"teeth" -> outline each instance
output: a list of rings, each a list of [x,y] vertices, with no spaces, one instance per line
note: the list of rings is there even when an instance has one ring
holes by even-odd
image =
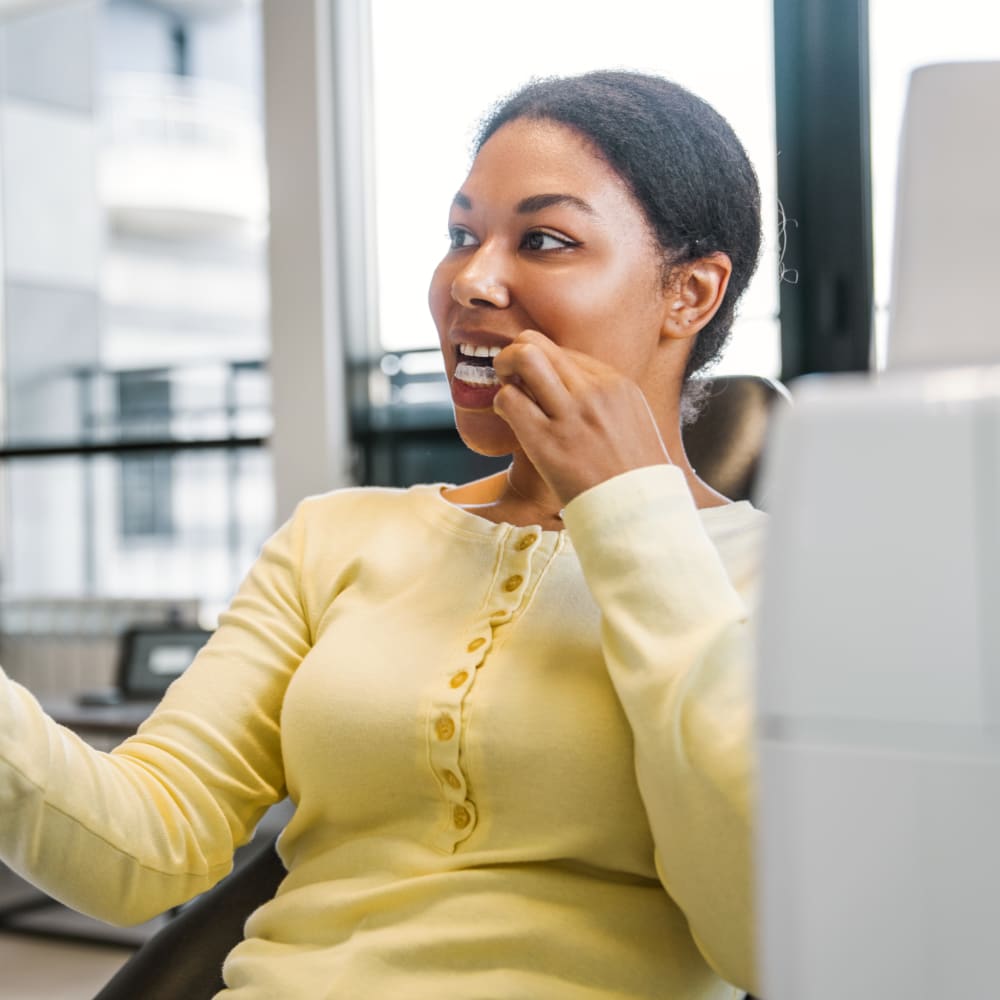
[[[466,343],[459,344],[459,352],[467,357],[494,358],[501,352],[502,348],[498,346],[488,347],[475,345]]]

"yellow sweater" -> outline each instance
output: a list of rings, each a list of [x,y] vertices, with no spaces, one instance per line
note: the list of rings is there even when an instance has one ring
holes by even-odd
[[[297,809],[278,846],[289,872],[276,898],[249,918],[246,938],[225,963],[226,999],[569,1000],[730,998],[736,993],[712,969],[746,989],[753,986],[750,844],[751,779],[750,638],[746,617],[756,579],[763,516],[746,503],[697,511],[678,469],[662,465],[625,474],[582,494],[566,508],[564,533],[492,523],[447,503],[435,485],[405,490],[346,490],[307,500],[266,546],[210,642],[137,735],[110,754],[99,754],[45,717],[29,694],[0,673],[0,857],[43,888],[77,908],[119,924],[144,920],[219,881],[267,807],[288,793]]]

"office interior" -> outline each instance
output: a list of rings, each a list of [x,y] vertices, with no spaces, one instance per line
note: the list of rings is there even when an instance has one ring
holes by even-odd
[[[724,0],[709,19],[698,5],[661,1],[508,0],[499,24],[494,4],[440,0],[0,0],[0,664],[95,744],[109,747],[136,721],[131,714],[79,714],[80,696],[120,685],[124,637],[132,628],[210,630],[265,539],[303,497],[349,485],[463,481],[505,465],[467,453],[457,437],[425,299],[430,272],[443,250],[447,205],[465,170],[474,120],[495,99],[531,76],[618,65],[659,72],[703,95],[730,119],[757,165],[764,197],[765,251],[718,374],[760,375],[794,388],[802,377],[877,372],[886,364],[898,140],[909,73],[925,63],[1000,60],[1000,15],[980,0],[953,0],[949,7],[892,0]],[[123,932],[69,913],[0,871],[0,1000],[91,997],[132,951],[172,916]]]

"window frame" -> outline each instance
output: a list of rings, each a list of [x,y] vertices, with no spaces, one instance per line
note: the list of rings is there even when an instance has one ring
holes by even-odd
[[[778,196],[785,215],[784,279],[781,284],[779,310],[782,350],[782,381],[815,372],[866,371],[872,367],[872,336],[874,309],[873,233],[870,142],[868,0],[774,0],[776,130],[778,153]]]

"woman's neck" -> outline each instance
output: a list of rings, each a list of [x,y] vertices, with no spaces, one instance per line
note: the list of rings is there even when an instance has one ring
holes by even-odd
[[[561,512],[564,505],[554,491],[522,452],[516,452],[507,470],[445,491],[444,496],[449,501],[489,520],[519,525],[538,524],[549,530],[561,530],[563,526]],[[701,480],[691,465],[684,449],[679,426],[673,432],[662,437],[671,463],[680,469],[686,480],[696,506],[702,508],[725,505],[732,502]]]
[[[520,526],[537,524],[548,530],[559,530],[563,528],[561,513],[562,503],[527,459],[516,455],[511,465],[505,471],[444,491],[445,499],[477,515],[498,523],[512,523]]]

